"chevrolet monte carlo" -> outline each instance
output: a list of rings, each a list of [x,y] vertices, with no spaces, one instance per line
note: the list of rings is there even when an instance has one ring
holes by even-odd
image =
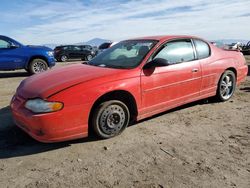
[[[67,66],[42,73],[30,77],[21,82],[11,102],[11,107],[15,123],[35,139],[42,142],[56,142],[86,137],[91,128],[100,138],[111,138],[121,133],[131,121],[136,121],[187,103],[214,96],[220,101],[226,101],[231,98],[237,85],[245,79],[248,71],[244,56],[239,51],[228,51],[220,49],[200,38],[189,36],[155,36],[125,40],[108,49],[87,63]]]

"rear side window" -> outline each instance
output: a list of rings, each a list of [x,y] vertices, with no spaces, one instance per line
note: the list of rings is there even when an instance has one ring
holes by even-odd
[[[210,49],[209,45],[205,42],[200,40],[194,39],[194,43],[196,48],[198,59],[201,59],[206,58],[210,56]]]
[[[165,59],[170,63],[168,64],[173,64],[182,62],[186,62],[191,61],[195,59],[193,48],[191,41],[192,40],[182,40],[178,41],[168,42],[164,47],[154,58],[161,58]]]

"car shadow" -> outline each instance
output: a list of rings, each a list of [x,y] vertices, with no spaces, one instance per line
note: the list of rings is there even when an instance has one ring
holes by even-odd
[[[27,72],[0,72],[0,79],[3,78],[7,78],[22,77],[27,77],[31,75]]]
[[[86,138],[58,143],[41,143],[35,140],[16,126],[15,125],[12,118],[11,111],[9,106],[0,109],[0,159],[4,159],[8,158],[17,157],[35,154],[49,151],[71,146],[73,144],[88,142],[99,141],[100,139],[95,136],[91,130],[87,138]],[[211,99],[202,100],[190,103],[164,112],[142,120],[131,124],[129,127],[154,118],[161,116],[165,114],[170,113],[194,106],[199,105],[203,105],[209,103],[214,103],[216,102],[213,98],[209,98]]]
[[[250,87],[243,87],[245,88],[240,88],[241,91],[250,92]]]
[[[58,143],[51,143],[49,144],[41,143],[37,141],[32,138],[27,134],[16,126],[15,125],[12,118],[10,107],[9,106],[1,109],[0,110],[0,159],[3,159],[15,157],[30,155],[49,151],[71,146],[73,144],[87,142],[97,141],[98,139],[92,134],[90,134],[88,138],[81,139],[70,141]]]
[[[139,123],[141,123],[158,117],[162,116],[166,114],[175,112],[181,110],[185,110],[183,109],[194,107],[192,106],[203,105],[217,103],[219,102],[215,99],[217,98],[212,97],[211,98],[205,99],[204,99],[197,101],[186,104],[183,105],[169,110],[163,112],[152,116],[141,120],[133,123],[129,126],[133,126]]]

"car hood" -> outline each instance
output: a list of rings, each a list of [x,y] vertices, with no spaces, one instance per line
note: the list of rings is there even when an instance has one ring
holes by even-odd
[[[28,98],[36,98],[38,97],[43,98],[47,98],[52,95],[70,87],[77,85],[84,82],[98,78],[109,76],[113,76],[120,73],[126,70],[118,69],[105,68],[93,66],[81,64],[67,66],[60,68],[58,68],[44,72],[30,77],[22,81],[17,90],[17,94],[22,97],[27,99]]]
[[[28,48],[36,50],[40,50],[53,51],[51,48],[44,46],[28,45],[25,47]]]

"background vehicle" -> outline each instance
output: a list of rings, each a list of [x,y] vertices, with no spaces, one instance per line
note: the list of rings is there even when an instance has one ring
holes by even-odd
[[[5,36],[0,36],[0,70],[9,70],[24,69],[30,73],[33,74],[42,72],[55,65],[54,54],[52,49],[46,47],[40,46],[26,46],[16,41],[15,40]]]
[[[187,103],[214,96],[219,102],[227,101],[233,96],[236,86],[242,82],[246,77],[248,70],[244,56],[239,51],[227,51],[219,48],[199,38],[188,36],[155,36],[123,41],[108,49],[86,64],[79,64],[53,70],[24,80],[19,86],[11,103],[12,114],[17,125],[37,140],[44,142],[53,142],[69,140],[87,136],[89,128],[93,129],[97,135],[103,138],[110,138],[119,134],[127,127],[130,122],[143,119]]]
[[[224,49],[229,49],[229,46],[224,43],[221,41],[212,41],[211,43],[219,48]]]
[[[245,55],[250,55],[250,40],[247,44],[242,46],[241,52]]]
[[[96,52],[92,50],[92,47],[90,50],[90,47],[86,45],[65,45],[63,46],[57,46],[54,50],[54,54],[57,61],[65,62],[71,59],[80,59],[88,61],[92,59],[96,54]]]
[[[84,50],[88,50],[92,52],[90,53],[96,55],[98,50],[98,49],[93,47],[90,45],[80,45],[80,47]]]
[[[111,47],[112,43],[113,42],[104,42],[106,43],[102,43],[98,48],[98,54],[102,53],[102,52]]]

